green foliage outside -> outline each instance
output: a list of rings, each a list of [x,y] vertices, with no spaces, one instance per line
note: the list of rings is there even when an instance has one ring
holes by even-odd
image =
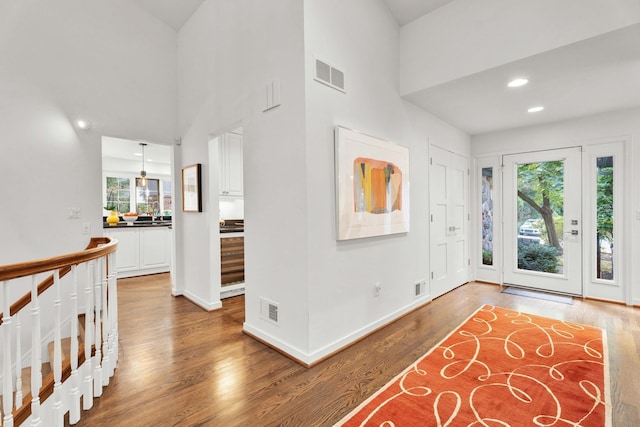
[[[129,179],[125,178],[107,177],[106,182],[106,202],[105,209],[120,212],[122,213],[129,212],[130,208],[130,196]]]
[[[482,264],[485,265],[493,265],[493,253],[489,251],[485,250],[483,250],[482,253]]]
[[[597,175],[597,231],[600,237],[601,238],[605,238],[611,242],[613,242],[613,227],[614,223],[613,212],[613,167],[606,167],[604,168],[600,168]]]
[[[551,161],[550,162],[532,163],[518,165],[518,196],[521,201],[527,204],[529,209],[533,209],[544,222],[546,233],[546,242],[555,247],[558,251],[562,250],[554,222],[554,216],[563,216],[564,198],[564,161]]]
[[[532,244],[518,244],[518,268],[527,270],[538,271],[553,273],[557,273],[558,267],[558,252],[556,248],[548,245]]]

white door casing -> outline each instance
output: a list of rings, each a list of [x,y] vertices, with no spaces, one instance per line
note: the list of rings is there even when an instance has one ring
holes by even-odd
[[[458,286],[467,282],[469,277],[469,159],[436,146],[430,145],[430,265],[431,269],[430,292],[433,299],[440,296]]]

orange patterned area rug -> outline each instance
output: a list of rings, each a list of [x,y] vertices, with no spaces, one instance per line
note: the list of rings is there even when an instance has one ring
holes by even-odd
[[[609,371],[604,330],[600,329],[496,307],[484,305],[438,345],[339,422],[336,426],[376,426],[381,427],[428,426],[610,426]]]

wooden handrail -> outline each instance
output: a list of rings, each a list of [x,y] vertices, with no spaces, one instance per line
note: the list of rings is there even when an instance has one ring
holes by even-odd
[[[61,278],[71,270],[71,266],[92,260],[100,258],[116,251],[118,244],[117,239],[110,237],[92,237],[86,248],[82,251],[72,253],[64,255],[2,266],[0,266],[0,282],[58,269]],[[12,316],[31,302],[31,293],[29,292],[12,304],[10,308],[10,315]],[[53,275],[51,275],[38,284],[38,295],[41,294],[54,284]],[[0,313],[0,325],[2,322],[3,313]]]

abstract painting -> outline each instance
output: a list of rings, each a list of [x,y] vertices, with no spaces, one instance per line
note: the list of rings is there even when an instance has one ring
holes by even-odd
[[[409,232],[409,152],[408,148],[343,127],[338,125],[335,137],[336,165],[337,221],[337,239],[342,240]]]

